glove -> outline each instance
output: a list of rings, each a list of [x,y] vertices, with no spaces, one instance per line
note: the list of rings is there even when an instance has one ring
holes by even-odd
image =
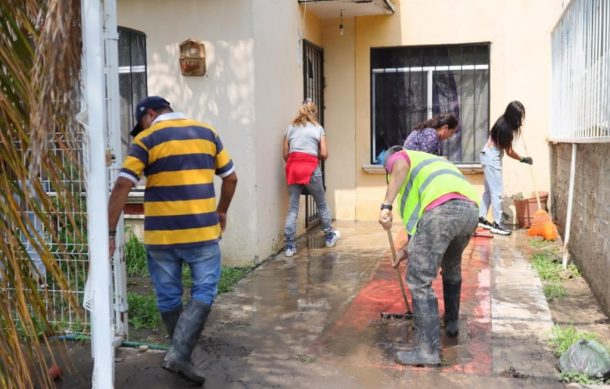
[[[533,159],[530,157],[521,157],[520,162],[525,163],[531,165],[533,165]]]
[[[393,219],[391,210],[386,209],[384,209],[380,211],[379,222],[385,230],[390,229],[392,226],[392,219]]]

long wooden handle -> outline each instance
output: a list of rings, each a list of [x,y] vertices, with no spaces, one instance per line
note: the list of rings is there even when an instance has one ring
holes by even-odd
[[[411,309],[407,298],[405,289],[402,277],[399,268],[394,266],[398,265],[397,259],[396,250],[394,245],[393,238],[391,231],[391,229],[386,229],[387,232],[390,246],[392,255],[392,266],[395,267],[400,286],[403,299],[405,303],[407,313],[411,313]]]
[[[538,208],[539,210],[542,209],[541,204],[541,202],[535,179],[532,165],[529,165],[530,175],[531,173],[532,182],[534,187],[534,191],[536,196]],[[529,155],[523,135],[521,137],[525,153],[529,156]]]

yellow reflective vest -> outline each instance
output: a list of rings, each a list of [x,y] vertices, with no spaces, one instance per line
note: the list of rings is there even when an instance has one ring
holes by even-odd
[[[431,154],[417,151],[406,150],[401,152],[406,153],[411,161],[409,172],[399,192],[398,203],[400,214],[407,231],[411,235],[415,234],[417,225],[427,206],[442,196],[451,193],[459,193],[479,205],[479,197],[473,187],[453,163]]]

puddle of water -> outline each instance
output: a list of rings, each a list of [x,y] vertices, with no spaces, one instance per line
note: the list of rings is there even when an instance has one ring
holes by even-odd
[[[306,247],[312,249],[316,249],[325,248],[325,236],[323,235],[316,234],[312,234],[307,236],[305,243],[306,243]]]

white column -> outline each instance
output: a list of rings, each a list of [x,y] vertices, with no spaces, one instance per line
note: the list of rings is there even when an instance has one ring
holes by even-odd
[[[87,127],[89,158],[86,168],[87,178],[88,235],[90,268],[92,273],[93,309],[91,313],[92,331],[92,343],[94,363],[92,388],[113,388],[114,376],[114,350],[112,342],[114,333],[112,317],[111,280],[111,268],[109,259],[107,206],[108,202],[108,176],[105,164],[105,130],[106,119],[104,57],[104,47],[102,35],[102,5],[100,0],[82,0],[83,68],[84,72],[85,100],[87,111]]]

